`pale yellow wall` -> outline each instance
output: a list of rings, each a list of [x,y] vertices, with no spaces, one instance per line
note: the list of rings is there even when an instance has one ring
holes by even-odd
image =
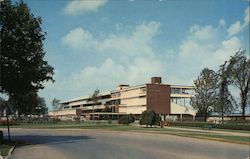
[[[128,91],[122,91],[120,92],[121,94],[120,98],[128,98],[141,96],[146,94],[146,93],[142,91],[141,86],[140,88],[127,90]]]
[[[131,106],[127,107],[119,107],[119,111],[120,113],[124,113],[131,114],[129,113],[134,114],[140,114],[144,111],[146,110],[146,106]]]
[[[190,94],[171,94],[170,97],[173,98],[191,98],[195,96],[191,94]]]
[[[64,110],[52,111],[48,113],[50,116],[55,116],[70,115],[76,115],[76,109],[68,109],[66,110],[65,108]]]
[[[171,110],[170,108],[171,114],[186,114],[195,115],[196,113],[196,112],[193,108],[189,107],[185,107],[172,102],[171,103]]]
[[[127,106],[132,105],[146,105],[146,98],[142,98],[137,97],[133,98],[123,99],[121,101],[121,105],[129,105]]]
[[[139,87],[129,88],[131,89],[126,89],[118,91],[116,91],[120,93],[120,95],[121,96],[117,97],[111,99],[120,99],[121,101],[120,105],[119,106],[119,111],[120,113],[124,113],[131,114],[129,113],[136,114],[140,114],[144,111],[146,110],[146,97],[140,98],[138,97],[141,96],[146,96],[146,89],[145,85],[143,85]]]

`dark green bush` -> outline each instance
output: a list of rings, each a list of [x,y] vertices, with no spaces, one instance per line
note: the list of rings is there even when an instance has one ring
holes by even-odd
[[[218,124],[214,125],[214,128],[220,129],[224,129],[239,130],[243,130],[250,131],[250,125],[248,124]]]
[[[121,117],[118,121],[119,124],[128,125],[129,125],[129,124],[134,122],[134,118],[132,114],[128,114],[130,115],[125,115]]]
[[[143,112],[142,115],[142,116],[139,122],[140,125],[146,125],[146,126],[150,125],[152,128],[152,125],[160,125],[160,123],[161,119],[159,115],[157,114],[152,110],[147,110]]]
[[[212,123],[198,122],[168,122],[168,125],[173,126],[179,126],[196,127],[204,127],[204,125],[210,125],[213,127],[211,128],[222,129],[237,130],[241,130],[250,131],[250,124],[236,124],[238,123],[232,124],[216,124]]]

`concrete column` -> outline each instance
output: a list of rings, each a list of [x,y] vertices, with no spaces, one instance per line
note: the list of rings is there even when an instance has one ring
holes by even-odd
[[[193,121],[195,121],[195,115],[193,115]]]

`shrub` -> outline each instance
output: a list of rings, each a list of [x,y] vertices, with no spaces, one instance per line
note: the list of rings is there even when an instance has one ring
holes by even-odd
[[[16,121],[18,120],[9,120],[9,125],[18,125],[20,124]],[[7,125],[7,120],[0,120],[0,125]]]
[[[132,114],[128,114],[130,115],[125,115],[121,117],[118,121],[119,124],[128,125],[129,125],[129,124],[134,122],[134,118]]]
[[[142,116],[139,123],[141,125],[146,125],[146,126],[150,125],[152,128],[152,125],[159,125],[161,120],[160,116],[157,114],[152,110],[147,110],[143,112],[142,115]]]
[[[198,122],[169,122],[168,121],[169,125],[174,126],[179,126],[196,127],[204,127],[204,125],[210,125],[213,127],[211,128],[222,129],[237,130],[241,130],[250,131],[250,125],[248,124],[236,124],[238,123],[232,124],[216,124],[212,123]]]
[[[80,117],[79,116],[75,116],[74,119],[77,125],[78,124],[80,123]]]
[[[112,124],[112,120],[110,119],[108,119],[108,124]]]

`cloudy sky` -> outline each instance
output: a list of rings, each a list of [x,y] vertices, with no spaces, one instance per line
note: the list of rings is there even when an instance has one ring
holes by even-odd
[[[202,69],[206,67],[217,70],[219,66],[239,49],[246,49],[249,54],[249,0],[146,0],[80,0],[76,1],[56,0],[24,0],[28,5],[34,15],[42,17],[43,22],[42,27],[47,34],[44,46],[46,53],[46,59],[55,69],[55,83],[45,83],[46,88],[38,93],[45,98],[49,107],[53,98],[57,98],[63,100],[91,94],[97,87],[102,91],[113,90],[119,84],[128,84],[132,85],[141,84],[149,82],[151,76],[161,76],[164,83],[186,85],[192,85],[194,79],[196,79]]]

